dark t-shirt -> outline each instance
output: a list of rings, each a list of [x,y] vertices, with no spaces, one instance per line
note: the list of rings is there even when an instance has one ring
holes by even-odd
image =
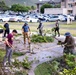
[[[9,30],[9,24],[7,23],[5,23],[4,26],[6,29],[7,30]]]
[[[23,32],[28,32],[29,30],[29,26],[27,25],[25,25],[21,28],[25,31]]]
[[[13,35],[11,33],[7,35],[8,42],[12,45],[13,44],[13,40],[12,39]]]

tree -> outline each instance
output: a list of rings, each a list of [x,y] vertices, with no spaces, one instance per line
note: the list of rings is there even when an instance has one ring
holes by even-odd
[[[47,8],[60,8],[62,6],[60,4],[54,5],[49,4],[47,3],[48,4],[43,4],[40,9],[40,12],[43,13],[44,13],[44,9]]]
[[[40,12],[43,13],[44,13],[44,9],[47,8],[53,8],[53,6],[52,5],[47,3],[48,4],[43,4],[40,9]]]
[[[10,9],[11,10],[17,12],[27,12],[31,9],[30,8],[19,4],[13,4]]]
[[[35,7],[33,6],[30,7],[32,8],[30,9],[35,10]]]
[[[9,7],[7,6],[6,5],[3,0],[1,3],[0,1],[0,10],[5,12],[5,11],[9,10]]]
[[[62,5],[58,4],[53,7],[55,8],[60,8],[61,6]]]

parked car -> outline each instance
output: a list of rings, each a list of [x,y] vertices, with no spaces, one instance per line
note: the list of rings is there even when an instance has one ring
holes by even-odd
[[[25,16],[22,21],[31,22],[39,22],[39,19],[31,16]]]
[[[1,22],[8,21],[9,21],[10,17],[9,15],[2,15],[1,17],[0,15],[0,20]]]
[[[14,22],[22,22],[23,17],[21,16],[12,16],[9,20],[9,21]]]
[[[75,19],[75,17],[71,15],[68,16],[74,21]],[[62,15],[64,16],[66,20],[64,21],[67,21],[67,16],[69,15]]]
[[[50,21],[55,21],[57,20],[61,21],[65,21],[65,17],[60,15],[52,15],[54,16],[50,17]]]

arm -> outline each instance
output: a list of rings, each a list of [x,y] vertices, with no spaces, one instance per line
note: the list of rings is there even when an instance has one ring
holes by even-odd
[[[22,28],[22,35],[24,32],[24,25]]]
[[[64,42],[61,42],[61,44],[66,44],[67,43],[67,39],[66,37]]]
[[[30,27],[29,30],[30,32]]]
[[[12,45],[8,42],[8,38],[6,38],[5,41],[6,45],[9,45],[7,46],[12,47]]]
[[[67,44],[68,47],[71,47],[75,45],[75,40],[73,39],[71,39],[70,44]]]

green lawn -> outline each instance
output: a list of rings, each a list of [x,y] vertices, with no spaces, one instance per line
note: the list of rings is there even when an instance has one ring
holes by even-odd
[[[35,73],[35,75],[76,75],[76,68],[75,70],[76,66],[76,62],[75,61],[76,55],[68,54],[63,55],[62,57],[56,58],[54,60],[43,63],[37,66],[34,71]],[[66,69],[66,70],[65,71],[65,69]]]
[[[4,61],[3,60],[4,55],[5,56],[6,51],[2,49],[0,49],[0,62]],[[13,53],[13,58],[17,58],[16,57],[24,55],[23,53]]]
[[[69,28],[76,28],[76,22],[74,22],[71,24],[66,25],[68,24],[61,24],[60,27]]]
[[[63,22],[64,23],[60,23],[60,34],[64,34],[65,32],[69,32],[73,35],[76,36],[76,32],[75,34],[76,30],[76,22],[74,22],[71,24],[67,25],[67,24]],[[14,29],[21,30],[24,23],[22,22],[18,23],[20,22],[9,22],[10,28],[10,29]],[[44,30],[50,30],[51,32],[51,30],[54,26],[55,22],[43,22],[44,28]],[[38,27],[39,23],[28,23],[30,27],[31,31],[38,31],[37,28]],[[4,23],[5,22],[1,22],[0,25],[2,25],[3,27]]]
[[[35,75],[50,75],[51,74],[50,71],[51,68],[49,66],[51,65],[47,63],[44,63],[42,64],[37,67],[36,67],[35,71]]]

